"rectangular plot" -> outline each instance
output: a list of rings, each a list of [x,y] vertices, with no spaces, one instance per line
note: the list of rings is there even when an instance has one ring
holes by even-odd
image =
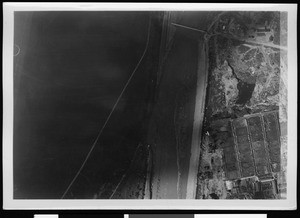
[[[263,164],[259,164],[257,165],[256,166],[256,170],[259,176],[264,175],[266,175],[270,173],[270,169],[269,169],[268,165]]]
[[[246,135],[248,134],[247,129],[247,127],[239,127],[241,128],[236,128],[235,131],[237,136],[241,136]]]
[[[239,157],[241,162],[245,161],[246,162],[253,162],[253,158],[251,152],[252,151],[245,153],[240,153],[240,156]]]
[[[242,175],[243,177],[247,177],[250,176],[255,175],[255,169],[254,165],[253,158],[250,147],[250,143],[246,144],[243,144],[244,148],[244,151],[242,152],[240,152],[240,163]]]
[[[273,113],[269,113],[271,114],[266,114],[263,116],[265,128],[266,134],[266,140],[269,142],[278,140],[279,138],[277,126],[277,120]]]
[[[237,145],[239,152],[240,153],[251,152],[251,149],[250,142],[246,142],[244,143],[240,143]]]
[[[255,175],[255,171],[254,166],[253,166],[246,168],[242,168],[242,177],[247,177]]]
[[[237,136],[237,143],[242,143],[249,142],[248,135],[245,135],[241,136]]]
[[[263,131],[260,118],[259,116],[255,117],[248,118],[248,127],[250,132],[251,138],[252,142],[261,141],[263,140]]]
[[[251,138],[252,142],[262,141],[264,139],[263,136],[263,132],[261,131],[262,132],[255,131],[257,132],[252,132],[251,134]]]
[[[267,113],[262,116],[261,114],[253,115],[246,118],[239,118],[232,121],[232,125],[233,135],[235,140],[236,155],[227,154],[227,159],[230,157],[230,160],[227,160],[228,164],[233,162],[234,160],[239,161],[238,165],[234,167],[239,168],[240,176],[245,177],[256,175],[262,177],[269,175],[272,172],[276,172],[280,171],[280,144],[278,122],[278,117],[273,113]],[[232,150],[227,150],[228,153],[235,152],[233,148]],[[233,169],[233,164],[232,167],[232,171]]]
[[[255,162],[258,162],[258,159],[264,158],[262,159],[267,159],[267,154],[263,146],[259,147],[256,148],[258,149],[253,149],[253,151]]]
[[[273,141],[275,142],[269,143],[269,155],[271,162],[272,163],[276,162],[280,162],[281,156],[281,148],[279,142]]]
[[[254,150],[258,150],[265,149],[264,144],[264,142],[263,141],[259,141],[257,142],[253,142],[252,145],[252,149]]]
[[[268,165],[269,164],[266,156],[260,155],[260,153],[258,152],[253,154],[256,156],[255,159],[255,163],[256,165],[261,164]]]
[[[250,167],[254,167],[254,165],[251,159],[250,161],[247,160],[241,160],[240,165],[242,167],[242,171],[244,169],[246,169]]]
[[[236,163],[237,161],[237,159],[236,154],[231,152],[232,153],[224,153],[224,157],[226,165],[227,164]]]
[[[266,154],[266,152],[262,151],[254,151],[255,163],[256,168],[259,175],[262,175],[262,173],[266,174],[270,173],[269,161],[268,160]]]

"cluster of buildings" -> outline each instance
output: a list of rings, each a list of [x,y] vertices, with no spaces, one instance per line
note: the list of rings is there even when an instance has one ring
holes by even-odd
[[[268,20],[264,20],[264,22],[260,23],[250,24],[246,24],[233,16],[229,17],[225,17],[218,22],[218,24],[217,31],[220,33],[229,34],[236,38],[249,40],[263,43],[272,42],[274,38],[274,31],[271,27],[270,21]]]

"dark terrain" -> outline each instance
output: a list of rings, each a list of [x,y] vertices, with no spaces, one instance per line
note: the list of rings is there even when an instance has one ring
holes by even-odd
[[[16,12],[15,17],[15,44],[20,47],[20,54],[15,56],[14,63],[14,198],[29,199],[50,199],[60,198],[77,172],[93,143],[99,131],[143,53],[146,46],[150,12],[39,12]],[[160,28],[157,24],[159,15],[152,17],[150,40],[148,51],[135,75],[120,101],[86,165],[67,195],[66,198],[92,198],[104,183],[109,183],[112,189],[120,179],[130,163],[134,150],[143,137],[142,131],[146,122],[151,107],[153,88],[155,84],[155,73],[157,48],[153,48],[153,44],[159,44]]]

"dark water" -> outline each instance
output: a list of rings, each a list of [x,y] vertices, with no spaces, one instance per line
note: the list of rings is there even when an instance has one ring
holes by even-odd
[[[15,17],[15,42],[20,48],[20,53],[14,60],[14,198],[60,198],[79,168],[103,124],[144,50],[146,42],[149,19],[149,12],[20,12],[16,12]],[[149,99],[149,90],[151,86],[151,71],[145,67],[146,62],[153,60],[147,56],[123,96],[90,158],[71,191],[70,197],[89,198],[105,182],[117,180],[122,172],[129,163],[130,155],[140,140],[145,112]]]
[[[255,82],[254,84],[250,84],[242,81],[239,81],[238,85],[237,83],[237,87],[239,91],[238,98],[236,102],[236,104],[240,104],[243,105],[247,103],[251,98],[255,87]]]

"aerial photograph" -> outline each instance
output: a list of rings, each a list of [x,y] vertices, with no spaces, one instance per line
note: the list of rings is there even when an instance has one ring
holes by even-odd
[[[287,94],[288,46],[288,12],[282,11],[208,10],[204,11],[65,11],[46,10],[35,11],[14,11],[13,63],[13,199],[19,200],[52,199],[192,199],[200,200],[213,199],[259,200],[264,199],[287,199],[288,98]]]

